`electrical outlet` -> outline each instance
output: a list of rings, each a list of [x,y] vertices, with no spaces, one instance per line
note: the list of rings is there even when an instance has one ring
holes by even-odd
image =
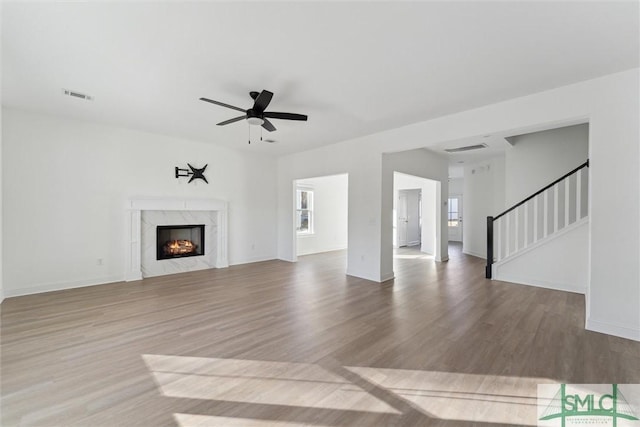
[[[96,265],[100,266],[103,265],[103,258],[98,258],[96,261]]]

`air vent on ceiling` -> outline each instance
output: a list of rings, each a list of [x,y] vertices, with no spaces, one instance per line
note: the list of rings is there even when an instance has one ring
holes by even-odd
[[[450,153],[455,153],[468,151],[480,149],[488,147],[486,146],[488,145],[483,143],[483,144],[472,145],[468,146],[453,148],[443,150],[447,152]]]
[[[76,91],[65,89],[63,89],[63,94],[69,96],[81,99],[90,101],[93,100],[93,97]]]

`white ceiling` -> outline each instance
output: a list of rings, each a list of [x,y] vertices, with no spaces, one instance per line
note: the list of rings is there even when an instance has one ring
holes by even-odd
[[[2,14],[2,91],[3,105],[160,133],[198,139],[239,149],[263,153],[284,154],[316,147],[639,66],[638,1],[621,2],[303,2],[262,2],[135,2],[4,3]],[[246,108],[253,104],[247,92],[263,88],[276,93],[269,110],[309,114],[309,122],[272,121],[279,130],[268,135],[279,143],[247,145],[248,125],[243,121],[219,128],[215,123],[237,116],[237,112],[199,101],[202,96]],[[91,102],[61,96],[63,87],[95,96]]]

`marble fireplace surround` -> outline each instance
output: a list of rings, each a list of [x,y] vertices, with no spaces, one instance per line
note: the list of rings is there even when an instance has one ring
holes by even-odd
[[[160,199],[144,198],[129,199],[126,204],[127,222],[125,277],[126,281],[142,280],[143,276],[141,263],[142,255],[142,211],[178,211],[197,212],[207,211],[215,213],[217,229],[215,246],[216,250],[215,254],[214,267],[219,268],[229,267],[227,255],[228,250],[227,227],[227,221],[228,205],[226,201],[214,199],[188,199],[164,198]]]

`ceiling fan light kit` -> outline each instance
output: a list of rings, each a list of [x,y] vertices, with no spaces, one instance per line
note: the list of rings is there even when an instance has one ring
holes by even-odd
[[[275,131],[276,127],[267,119],[279,119],[286,120],[307,121],[308,116],[294,113],[270,112],[265,111],[273,96],[272,92],[263,89],[261,92],[251,91],[250,95],[254,102],[252,108],[245,110],[241,108],[206,98],[200,98],[200,100],[231,109],[242,112],[245,114],[216,124],[222,126],[236,122],[245,119],[250,125],[259,126],[271,132]]]
[[[258,117],[247,117],[247,122],[251,125],[257,126],[261,126],[264,124],[264,120],[262,118]]]

